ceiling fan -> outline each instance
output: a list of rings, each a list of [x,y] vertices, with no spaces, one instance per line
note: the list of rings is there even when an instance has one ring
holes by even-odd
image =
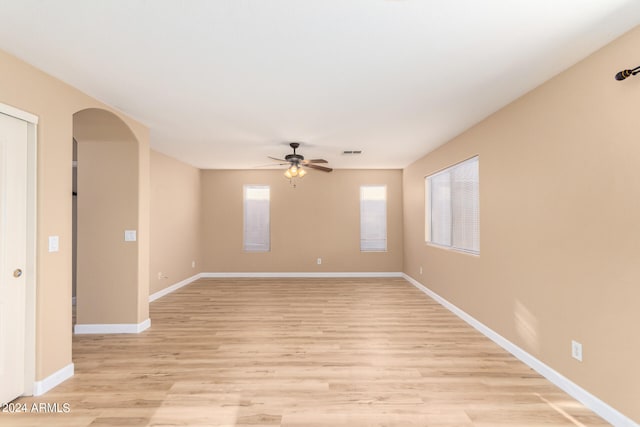
[[[305,160],[303,156],[296,153],[297,148],[301,145],[297,142],[293,142],[289,144],[294,153],[286,155],[284,159],[277,158],[269,156],[270,159],[281,162],[280,165],[290,165],[284,174],[288,179],[301,178],[307,174],[303,167],[319,170],[325,172],[331,172],[333,169],[329,167],[319,165],[318,163],[329,163],[324,159],[317,159]]]

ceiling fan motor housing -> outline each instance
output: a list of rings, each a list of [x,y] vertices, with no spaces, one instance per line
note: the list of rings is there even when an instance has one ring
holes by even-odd
[[[301,154],[296,154],[296,148],[300,147],[300,142],[293,142],[288,145],[293,149],[293,154],[288,154],[284,156],[285,160],[288,160],[293,165],[299,166],[302,161],[304,160],[304,156],[299,155]]]
[[[304,160],[304,156],[300,155],[296,153],[296,149],[301,145],[297,142],[293,142],[289,144],[290,146],[293,150],[293,154],[289,154],[285,156],[285,160],[289,161],[292,165],[300,166],[298,165]]]
[[[303,159],[304,161],[304,156],[297,154],[290,154],[285,156],[285,160],[286,160],[293,163],[300,163]]]

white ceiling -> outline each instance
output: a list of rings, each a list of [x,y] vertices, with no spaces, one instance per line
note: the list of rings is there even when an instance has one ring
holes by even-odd
[[[281,156],[290,151],[287,142],[302,141],[300,152],[308,158],[325,157],[334,168],[402,168],[640,23],[640,0],[223,0],[0,0],[0,48],[59,78],[150,126],[152,148],[201,168],[251,168],[269,163],[267,156]],[[611,77],[622,68],[634,67],[640,58],[631,56],[627,64],[611,64]],[[343,156],[342,150],[364,150],[361,156]]]

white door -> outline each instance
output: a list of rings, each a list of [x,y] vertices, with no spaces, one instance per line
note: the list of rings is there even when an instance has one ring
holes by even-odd
[[[0,113],[0,404],[8,402],[23,394],[24,388],[25,319],[26,253],[27,232],[26,227],[27,201],[27,122],[5,115]]]

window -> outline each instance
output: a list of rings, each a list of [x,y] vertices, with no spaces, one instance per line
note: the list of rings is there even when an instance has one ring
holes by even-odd
[[[426,203],[425,240],[430,243],[459,250],[479,254],[479,157],[472,158],[425,178]]]
[[[387,251],[386,186],[361,186],[360,191],[360,245],[361,251]]]
[[[244,225],[243,246],[245,251],[252,252],[266,252],[270,251],[270,186],[244,185]]]

